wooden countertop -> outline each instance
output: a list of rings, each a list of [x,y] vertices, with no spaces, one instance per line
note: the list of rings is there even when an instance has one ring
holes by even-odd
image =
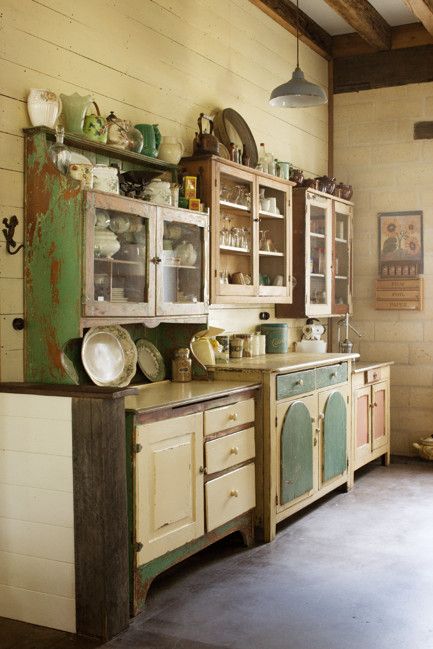
[[[223,363],[217,364],[208,368],[210,372],[217,370],[240,370],[244,369],[261,371],[281,373],[307,369],[355,359],[360,357],[358,353],[345,354],[337,353],[324,353],[320,354],[300,353],[287,353],[285,354],[268,354],[250,358],[230,359],[228,363]]]
[[[126,410],[138,411],[142,412],[191,404],[241,392],[247,389],[260,388],[260,384],[249,381],[242,382],[236,381],[219,381],[195,380],[185,383],[175,383],[168,380],[139,386],[136,395],[126,397],[125,402]]]
[[[359,373],[373,369],[377,369],[377,368],[389,366],[394,364],[394,361],[378,362],[360,362],[356,361],[352,366],[352,373],[354,374]]]

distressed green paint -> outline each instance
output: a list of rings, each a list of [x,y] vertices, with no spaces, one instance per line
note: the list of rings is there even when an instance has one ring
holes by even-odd
[[[315,390],[315,369],[298,372],[282,374],[276,377],[276,384],[277,400],[278,400]]]
[[[236,531],[246,531],[251,529],[252,525],[252,513],[249,512],[222,525],[216,529],[168,553],[141,566],[137,567],[136,572],[134,599],[134,611],[135,613],[143,607],[150,582],[158,575],[169,568],[224,537]]]
[[[305,404],[301,401],[297,401],[288,408],[283,424],[281,435],[281,456],[280,475],[281,479],[280,494],[281,504],[285,504],[310,491],[313,487],[313,441],[311,415]]]
[[[83,196],[76,184],[58,171],[47,158],[48,147],[45,132],[26,135],[26,213],[24,263],[25,316],[26,326],[25,349],[25,380],[32,382],[63,383],[69,384],[74,381],[66,372],[61,363],[62,348],[69,339],[79,337],[80,329],[82,269],[81,263],[84,211]]]
[[[318,368],[316,370],[316,382],[317,388],[320,388],[328,386],[345,382],[348,380],[348,363],[343,363],[341,364],[334,365]]]
[[[347,438],[347,411],[345,399],[341,393],[337,391],[331,394],[327,399],[324,412],[323,433],[323,479],[325,482],[341,474],[346,470],[347,462],[346,440]]]
[[[134,413],[127,412],[125,421],[126,433],[126,469],[127,491],[128,505],[127,509],[128,517],[128,534],[129,542],[128,546],[129,560],[129,575],[130,601],[132,607],[132,597],[134,590],[134,564],[136,554],[134,544],[134,508],[135,496],[134,489],[135,479],[133,463],[134,422]]]

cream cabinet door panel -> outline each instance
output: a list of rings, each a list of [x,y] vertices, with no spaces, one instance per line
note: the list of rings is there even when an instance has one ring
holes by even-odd
[[[137,426],[137,442],[143,448],[136,456],[136,541],[143,544],[137,558],[139,566],[204,534],[203,505],[203,474],[200,470],[203,463],[203,442],[202,415],[200,413],[178,418]]]

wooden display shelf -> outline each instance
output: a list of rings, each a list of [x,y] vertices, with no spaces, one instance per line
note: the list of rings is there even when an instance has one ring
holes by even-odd
[[[284,257],[284,253],[282,252],[263,251],[259,251],[259,256],[263,256],[280,257]]]
[[[221,207],[232,209],[239,210],[241,211],[250,213],[250,208],[244,205],[230,202],[228,201],[220,200],[219,202]]]
[[[232,246],[224,246],[220,245],[220,251],[231,252],[238,254],[249,255],[251,254],[251,251],[249,250],[238,247]]]
[[[264,211],[260,211],[259,214],[260,217],[272,218],[277,219],[284,220],[284,215],[272,212]]]

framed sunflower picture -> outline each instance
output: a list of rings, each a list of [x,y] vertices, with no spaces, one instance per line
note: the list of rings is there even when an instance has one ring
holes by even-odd
[[[423,273],[423,211],[409,211],[407,212],[390,212],[378,214],[379,236],[379,275],[384,278],[407,277],[416,277]]]

